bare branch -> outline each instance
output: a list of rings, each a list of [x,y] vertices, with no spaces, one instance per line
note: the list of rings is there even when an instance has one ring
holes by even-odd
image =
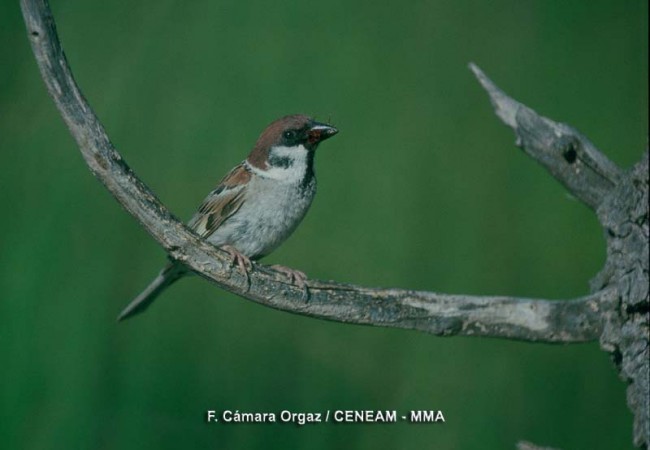
[[[250,275],[250,289],[242,275],[232,268],[225,253],[202,240],[175,218],[136,176],[113,147],[104,129],[76,85],[59,42],[52,14],[46,0],[22,0],[21,5],[33,51],[49,92],[90,168],[126,210],[133,215],[173,258],[182,262],[198,274],[216,283],[223,288],[264,305],[298,314],[350,323],[413,329],[439,335],[489,336],[530,341],[557,342],[577,342],[597,339],[602,330],[601,315],[604,309],[612,309],[614,297],[608,290],[570,301],[557,301],[493,297],[476,297],[394,289],[378,289],[310,280],[310,299],[305,303],[302,290],[283,281],[282,275],[257,264]]]
[[[518,146],[543,165],[574,195],[596,211],[607,241],[607,258],[605,266],[591,282],[592,292],[613,288],[618,299],[616,308],[602,315],[605,325],[600,339],[601,347],[611,355],[621,378],[628,384],[628,404],[634,415],[634,445],[647,448],[650,443],[649,355],[650,351],[649,268],[648,153],[630,170],[624,172],[611,162],[583,136],[571,127],[540,116],[534,111],[509,97],[501,90],[474,64],[470,64],[471,69],[488,93],[497,114],[503,122],[515,131]]]
[[[585,137],[569,125],[555,122],[539,115],[533,110],[511,98],[500,89],[474,64],[470,62],[470,68],[489,95],[497,116],[507,125],[513,129],[517,137],[516,144],[541,164],[576,197],[595,210],[602,202],[605,197],[618,183],[623,172],[610,161]]]

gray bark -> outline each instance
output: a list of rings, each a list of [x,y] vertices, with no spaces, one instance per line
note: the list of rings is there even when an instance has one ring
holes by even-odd
[[[648,150],[644,153],[640,161],[630,170],[624,171],[615,166],[583,136],[568,125],[556,123],[537,114],[529,108],[508,97],[485,76],[479,68],[471,63],[470,67],[489,94],[498,116],[515,131],[518,146],[548,169],[573,195],[595,210],[607,241],[607,257],[605,266],[590,283],[591,293],[610,289],[614,291],[615,308],[602,312],[604,328],[600,336],[601,347],[610,354],[621,378],[628,384],[627,395],[628,405],[634,414],[633,442],[637,446],[646,448],[650,445],[649,340],[649,283],[648,160]]]
[[[608,257],[605,267],[591,284],[591,294],[577,299],[558,301],[504,297],[454,295],[398,289],[370,288],[328,281],[308,280],[309,299],[305,302],[303,290],[287,281],[282,274],[262,265],[255,264],[248,279],[233,267],[227,253],[202,240],[171,214],[146,185],[140,181],[111,143],[103,127],[83,96],[74,80],[57,36],[54,20],[46,0],[20,0],[33,52],[48,90],[90,169],[120,203],[172,257],[222,288],[263,305],[302,315],[350,323],[413,329],[437,335],[487,336],[528,341],[569,343],[600,339],[603,348],[611,354],[623,379],[629,383],[628,402],[635,416],[634,443],[640,446],[648,446],[648,155],[630,171],[623,171],[611,162],[583,136],[569,126],[546,119],[504,94],[475,65],[471,67],[493,102],[498,116],[516,132],[518,145],[539,162],[577,198],[595,210],[606,232]]]

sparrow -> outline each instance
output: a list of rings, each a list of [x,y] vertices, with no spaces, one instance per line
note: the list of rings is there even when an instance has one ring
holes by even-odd
[[[229,172],[207,196],[187,225],[204,239],[228,252],[233,262],[247,277],[253,261],[268,255],[290,236],[307,213],[316,193],[316,180],[314,170],[315,151],[320,143],[338,133],[337,129],[328,124],[317,122],[306,115],[288,115],[273,122],[262,132],[247,158]],[[119,315],[118,322],[144,311],[163,291],[180,278],[192,272],[180,262],[171,260],[158,275]],[[305,273],[278,265],[272,267],[283,273],[300,287],[305,288]]]

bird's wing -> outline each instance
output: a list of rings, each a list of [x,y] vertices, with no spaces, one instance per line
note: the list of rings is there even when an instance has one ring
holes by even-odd
[[[251,177],[251,173],[247,167],[242,163],[234,168],[223,178],[219,184],[205,199],[197,212],[187,225],[201,236],[206,238],[216,231],[220,226],[240,208],[243,203],[247,184]]]

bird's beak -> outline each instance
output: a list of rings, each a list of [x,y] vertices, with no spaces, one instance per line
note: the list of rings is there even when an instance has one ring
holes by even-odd
[[[322,123],[315,122],[308,132],[308,139],[311,144],[315,144],[327,139],[333,136],[338,133],[338,129],[330,125]]]

